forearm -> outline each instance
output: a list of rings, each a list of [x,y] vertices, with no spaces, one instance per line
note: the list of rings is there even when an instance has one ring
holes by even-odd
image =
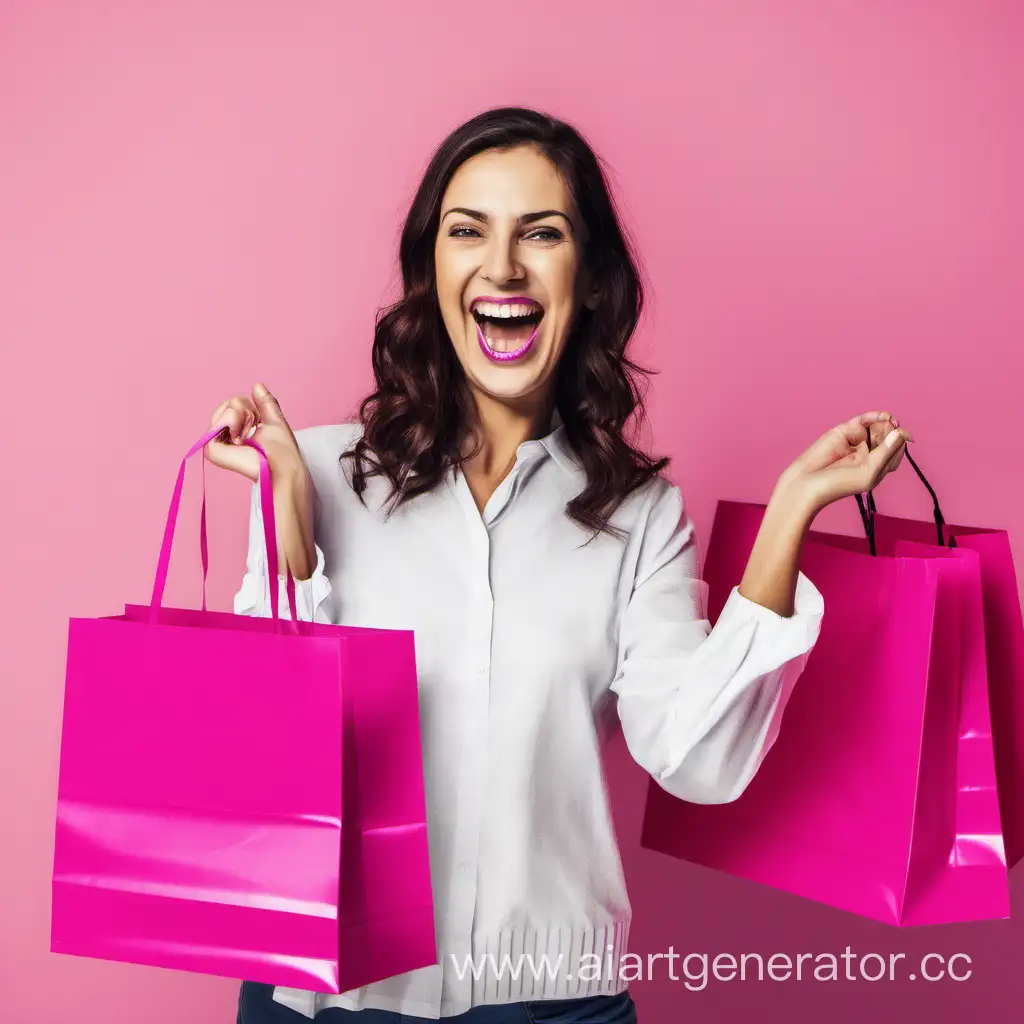
[[[813,520],[814,512],[811,505],[794,489],[781,480],[769,501],[739,588],[740,595],[787,618],[793,614],[797,579],[803,542]]]
[[[274,511],[278,542],[279,573],[283,575],[288,571],[297,581],[311,578],[317,563],[314,542],[313,517],[313,489],[308,473],[300,476],[281,479],[274,483]]]

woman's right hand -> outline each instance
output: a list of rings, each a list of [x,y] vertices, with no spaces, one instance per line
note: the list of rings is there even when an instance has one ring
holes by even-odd
[[[203,455],[213,464],[241,474],[254,481],[259,480],[259,455],[242,441],[254,438],[265,451],[270,468],[274,494],[274,507],[277,533],[279,573],[290,572],[296,580],[309,579],[317,565],[312,510],[313,487],[307,465],[293,433],[282,413],[277,401],[261,383],[253,386],[251,397],[235,396],[218,406],[211,419],[211,427],[224,427],[224,433],[206,444]]]
[[[259,458],[256,451],[242,442],[253,437],[266,453],[274,483],[290,482],[299,483],[308,480],[308,469],[293,433],[276,400],[263,384],[255,383],[250,397],[240,395],[234,396],[217,407],[211,418],[210,428],[223,427],[224,432],[205,446],[204,455],[214,465],[239,473],[254,481],[259,479]]]

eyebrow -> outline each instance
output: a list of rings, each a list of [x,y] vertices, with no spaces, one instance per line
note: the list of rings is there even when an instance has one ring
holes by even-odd
[[[525,225],[553,216],[562,217],[572,231],[573,223],[569,216],[561,210],[551,209],[523,214],[518,219],[518,223]],[[482,223],[486,223],[490,218],[483,212],[461,207],[453,207],[445,212],[441,219],[442,221],[449,215],[455,213],[461,214]]]

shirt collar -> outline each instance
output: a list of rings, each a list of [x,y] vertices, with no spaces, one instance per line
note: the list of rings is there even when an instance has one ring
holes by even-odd
[[[566,440],[564,422],[557,408],[553,412],[551,423],[551,428],[548,434],[538,440],[525,442],[520,450],[529,450],[528,446],[537,446],[547,452],[558,466],[566,473],[572,475],[576,474],[580,468],[578,459]]]

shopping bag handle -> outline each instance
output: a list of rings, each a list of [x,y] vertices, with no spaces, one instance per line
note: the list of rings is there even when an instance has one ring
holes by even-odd
[[[204,612],[207,610],[206,593],[209,562],[208,552],[206,503],[207,499],[206,484],[206,459],[201,459],[202,473],[202,503],[200,517],[200,549],[202,566],[201,607]],[[292,620],[281,621],[294,621],[297,617],[295,593],[295,581],[289,572],[286,577],[286,585],[288,597],[292,611]],[[268,503],[261,484],[261,510]],[[258,454],[265,458],[265,454],[259,446],[254,444],[258,450]],[[270,522],[274,523],[272,504],[271,500]],[[266,530],[264,526],[264,541],[266,545]],[[268,520],[264,516],[264,525]],[[269,472],[269,462],[266,463]]]
[[[945,520],[942,514],[936,494],[934,490],[910,454],[906,449],[906,457],[916,474],[928,490],[933,502],[933,516],[936,526],[939,546],[947,546],[953,548],[957,546],[955,537],[950,536],[947,541],[944,536],[944,530]],[[866,502],[860,493],[854,494],[869,543],[870,555],[876,555],[875,534],[875,517],[877,510],[872,491],[868,491]]]
[[[287,594],[293,618],[281,620],[279,603],[277,543],[272,484],[269,463],[265,452],[258,442],[250,438],[242,442],[254,449],[259,457],[259,480],[272,614],[275,624],[275,633],[280,631],[282,621],[289,623],[289,632],[297,633],[298,629],[294,621],[297,611],[294,579],[289,571],[286,575]],[[157,623],[168,573],[174,533],[178,515],[188,459],[223,432],[223,427],[212,428],[190,448],[181,462],[167,517],[150,605],[149,624]],[[205,582],[208,560],[205,502],[205,473],[200,542],[204,573],[204,609],[205,605]]]

